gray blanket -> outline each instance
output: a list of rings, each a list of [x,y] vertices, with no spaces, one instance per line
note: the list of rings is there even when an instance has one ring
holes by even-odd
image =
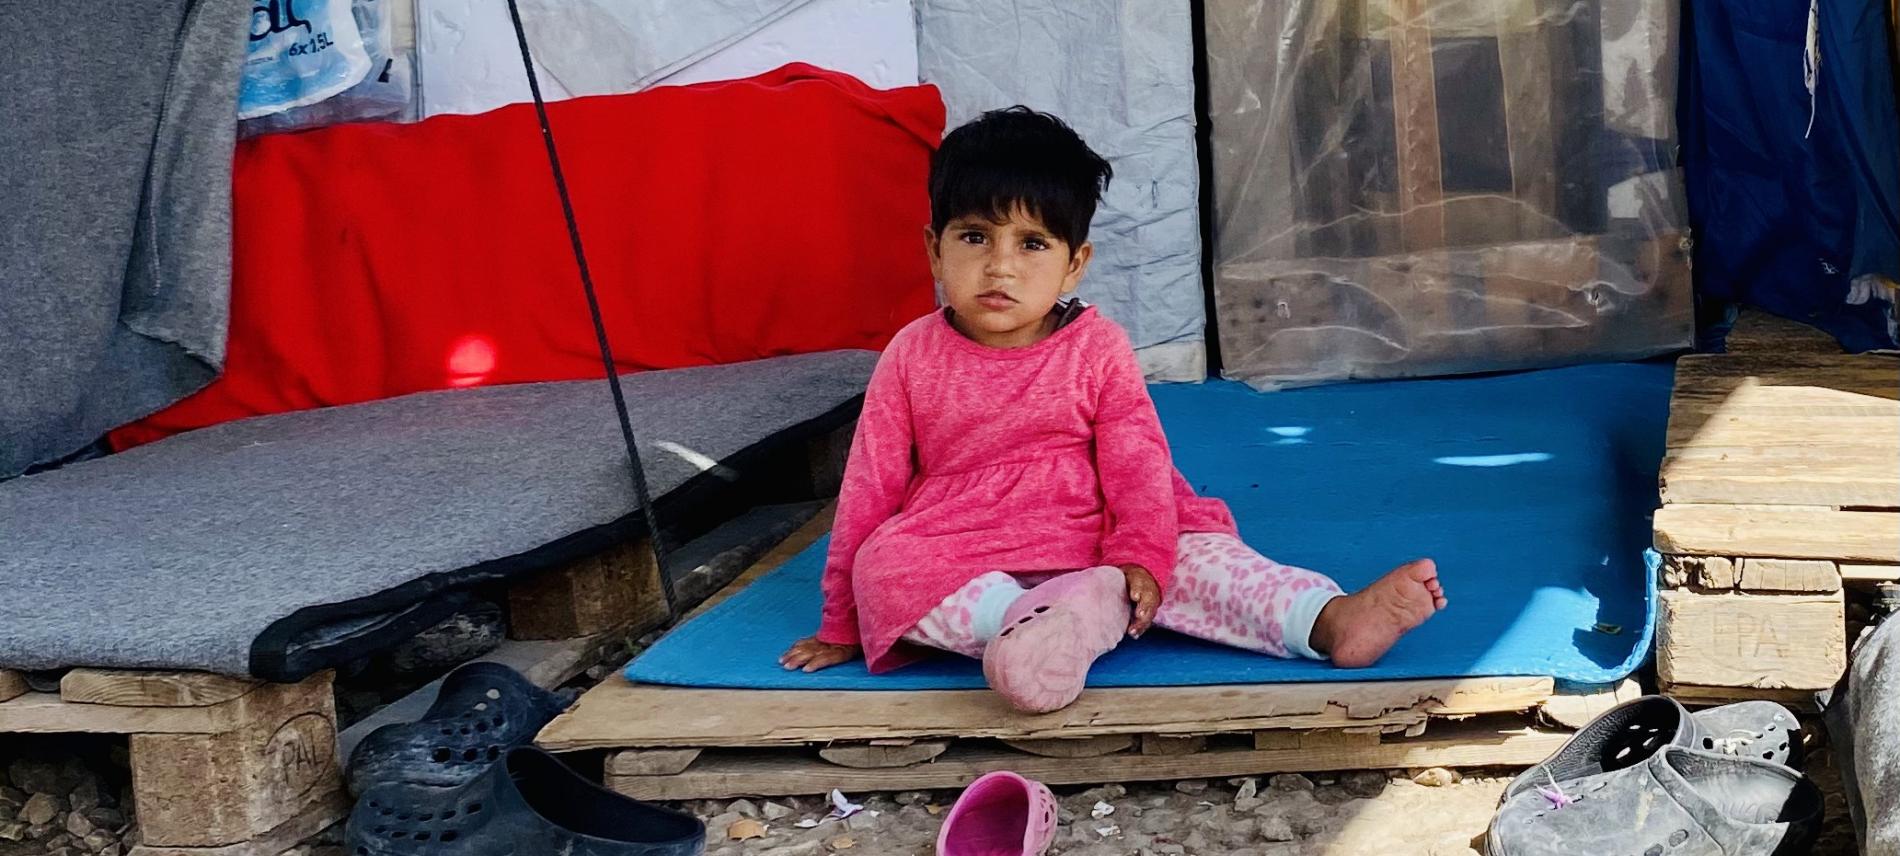
[[[622,441],[604,382],[576,381],[425,393],[365,404],[253,418],[187,433],[119,454],[0,484],[0,667],[43,669],[71,666],[203,670],[287,681],[333,662],[299,651],[312,637],[377,633],[390,615],[459,588],[547,568],[640,530]],[[779,466],[787,453],[803,468],[802,440],[850,419],[876,354],[851,351],[626,376],[627,398],[662,524],[753,469]]]
[[[239,68],[244,55],[249,3],[244,0],[149,0],[136,4],[90,0],[0,3],[0,185],[0,479],[81,450],[107,430],[162,408],[209,382],[222,365],[227,323],[230,252],[230,173]]]

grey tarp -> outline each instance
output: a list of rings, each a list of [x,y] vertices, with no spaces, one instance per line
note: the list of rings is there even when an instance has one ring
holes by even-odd
[[[222,365],[227,327],[230,255],[230,176],[237,86],[250,4],[241,0],[150,0],[132,5],[101,0],[0,3],[0,194],[0,479],[80,450],[112,427],[150,414],[209,382]]]
[[[1890,620],[1869,631],[1854,648],[1851,665],[1841,688],[1833,692],[1826,704],[1826,725],[1864,856],[1900,856],[1900,622]]]
[[[453,604],[445,594],[472,584],[515,576],[587,554],[640,529],[620,433],[604,382],[597,380],[461,389],[226,423],[0,485],[0,667],[39,669],[73,666],[201,670],[289,681],[406,636],[386,615],[421,605]],[[869,351],[846,351],[626,376],[627,401],[664,527],[723,494],[727,486],[790,460],[803,472],[806,459],[796,443],[849,421],[877,356]]]
[[[1111,162],[1116,175],[1090,228],[1096,256],[1079,294],[1127,329],[1151,379],[1198,381],[1204,376],[1204,294],[1202,289],[1198,166],[1194,138],[1194,97],[1191,14],[1187,0],[1128,3],[1117,0],[917,0],[920,78],[941,88],[952,128],[990,109],[1022,104],[1060,116]]]

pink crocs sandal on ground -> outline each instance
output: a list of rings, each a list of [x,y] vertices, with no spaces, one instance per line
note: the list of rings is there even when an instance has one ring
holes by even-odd
[[[965,790],[948,814],[938,837],[937,850],[939,856],[1042,856],[1052,844],[1056,830],[1057,816],[1055,798],[1046,786],[1011,772],[999,771],[981,776]]]
[[[1001,633],[987,644],[983,659],[984,672],[990,686],[1020,711],[1043,714],[1073,704],[1085,686],[1087,674],[1093,661],[1116,646],[1130,623],[1130,608],[1125,577],[1118,568],[1103,566],[1061,575],[1024,593],[1005,611]]]

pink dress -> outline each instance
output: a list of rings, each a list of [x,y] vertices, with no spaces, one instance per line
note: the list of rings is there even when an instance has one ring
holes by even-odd
[[[1176,561],[1178,538],[1187,531],[1237,535],[1232,515],[1220,500],[1198,497],[1172,464],[1168,446],[1127,335],[1119,326],[1090,309],[1034,346],[1016,349],[993,349],[964,338],[939,311],[905,326],[884,352],[870,381],[842,486],[823,583],[824,607],[818,639],[834,644],[862,644],[871,672],[888,671],[913,659],[896,642],[944,599],[986,572],[1033,573],[1132,563],[1149,570],[1166,592]]]

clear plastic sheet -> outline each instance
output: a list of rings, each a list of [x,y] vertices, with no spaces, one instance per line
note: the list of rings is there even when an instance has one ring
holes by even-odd
[[[1208,4],[1206,26],[1216,222],[1214,286],[1225,375],[1264,388],[1347,380],[1463,373],[1648,356],[1688,345],[1692,332],[1688,239],[1680,175],[1673,162],[1677,11],[1672,0],[1236,0]]]

